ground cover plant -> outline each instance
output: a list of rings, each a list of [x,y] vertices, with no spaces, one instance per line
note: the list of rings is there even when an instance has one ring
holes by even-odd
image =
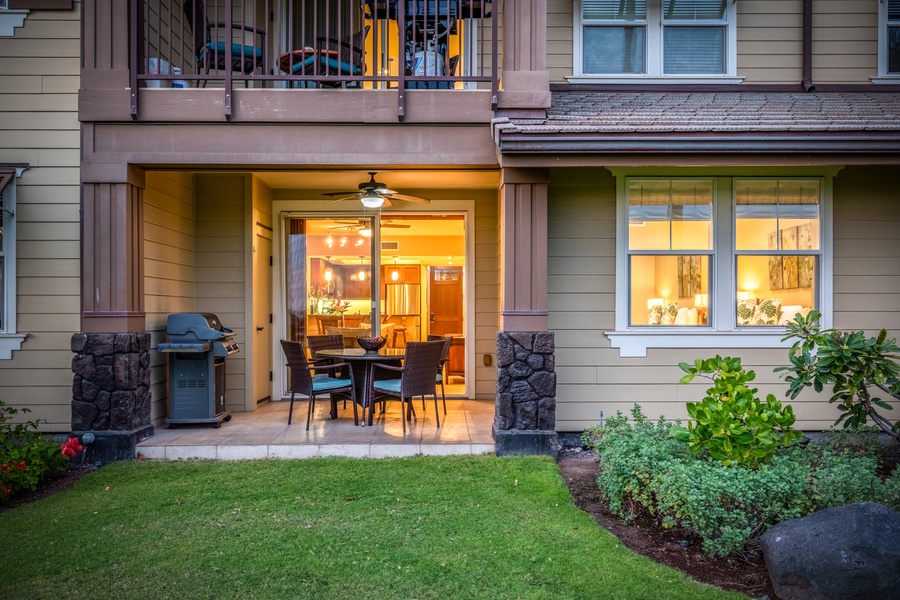
[[[148,598],[212,597],[217,598],[657,598],[736,599],[744,596],[698,584],[677,572],[632,553],[574,505],[553,460],[539,457],[506,458],[482,457],[419,457],[391,460],[316,459],[300,461],[176,462],[134,461],[109,465],[80,479],[72,490],[0,514],[0,564],[4,565],[0,597],[31,598],[85,597]]]
[[[614,513],[626,519],[633,519],[643,511],[650,512],[663,527],[681,526],[701,536],[704,550],[717,556],[742,552],[774,524],[824,508],[862,501],[879,502],[900,510],[900,467],[883,480],[878,473],[877,445],[852,443],[845,437],[826,435],[821,443],[792,446],[778,450],[767,463],[751,468],[724,464],[706,452],[692,453],[687,445],[676,440],[669,430],[674,426],[663,419],[650,423],[635,404],[631,422],[620,413],[602,425],[585,433],[584,439],[600,456],[601,466],[597,483]]]

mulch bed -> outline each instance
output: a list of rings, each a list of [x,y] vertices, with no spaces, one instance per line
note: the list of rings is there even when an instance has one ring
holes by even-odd
[[[35,490],[21,490],[11,495],[8,501],[0,505],[0,512],[12,509],[42,499],[71,488],[80,478],[97,469],[92,465],[79,469],[73,469],[52,471],[39,482]]]

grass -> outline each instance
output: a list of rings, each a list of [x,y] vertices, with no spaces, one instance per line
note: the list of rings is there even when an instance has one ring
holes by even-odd
[[[505,458],[470,456],[466,457],[420,457],[393,460],[315,459],[298,461],[178,462],[133,461],[112,464],[81,479],[71,491],[0,514],[0,598],[163,598],[468,599],[737,599],[746,597],[693,582],[684,575],[631,552],[575,506],[553,460],[539,457]]]

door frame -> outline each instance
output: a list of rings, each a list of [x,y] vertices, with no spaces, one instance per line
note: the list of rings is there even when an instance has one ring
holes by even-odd
[[[284,259],[285,219],[294,217],[319,218],[357,218],[361,215],[372,216],[372,210],[323,210],[321,202],[312,203],[308,200],[277,200],[272,202],[273,226],[273,312],[272,335],[273,376],[271,397],[273,401],[288,399],[287,384],[287,370],[280,345],[280,339],[286,339],[288,327],[284,314],[284,287],[286,263]],[[472,340],[472,344],[466,344],[465,359],[465,398],[474,398],[475,388],[475,255],[475,200],[432,200],[430,204],[407,207],[396,213],[452,213],[463,214],[465,218],[465,267],[463,271],[463,281],[465,332],[466,338]],[[380,234],[375,234],[373,238],[380,258]],[[392,211],[382,210],[381,217],[389,216]]]

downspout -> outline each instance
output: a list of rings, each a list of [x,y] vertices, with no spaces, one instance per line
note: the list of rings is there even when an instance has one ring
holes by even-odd
[[[813,33],[812,20],[812,6],[813,0],[803,0],[802,42],[802,79],[801,83],[802,87],[805,92],[811,92],[815,91],[815,86],[812,80],[812,37]]]

